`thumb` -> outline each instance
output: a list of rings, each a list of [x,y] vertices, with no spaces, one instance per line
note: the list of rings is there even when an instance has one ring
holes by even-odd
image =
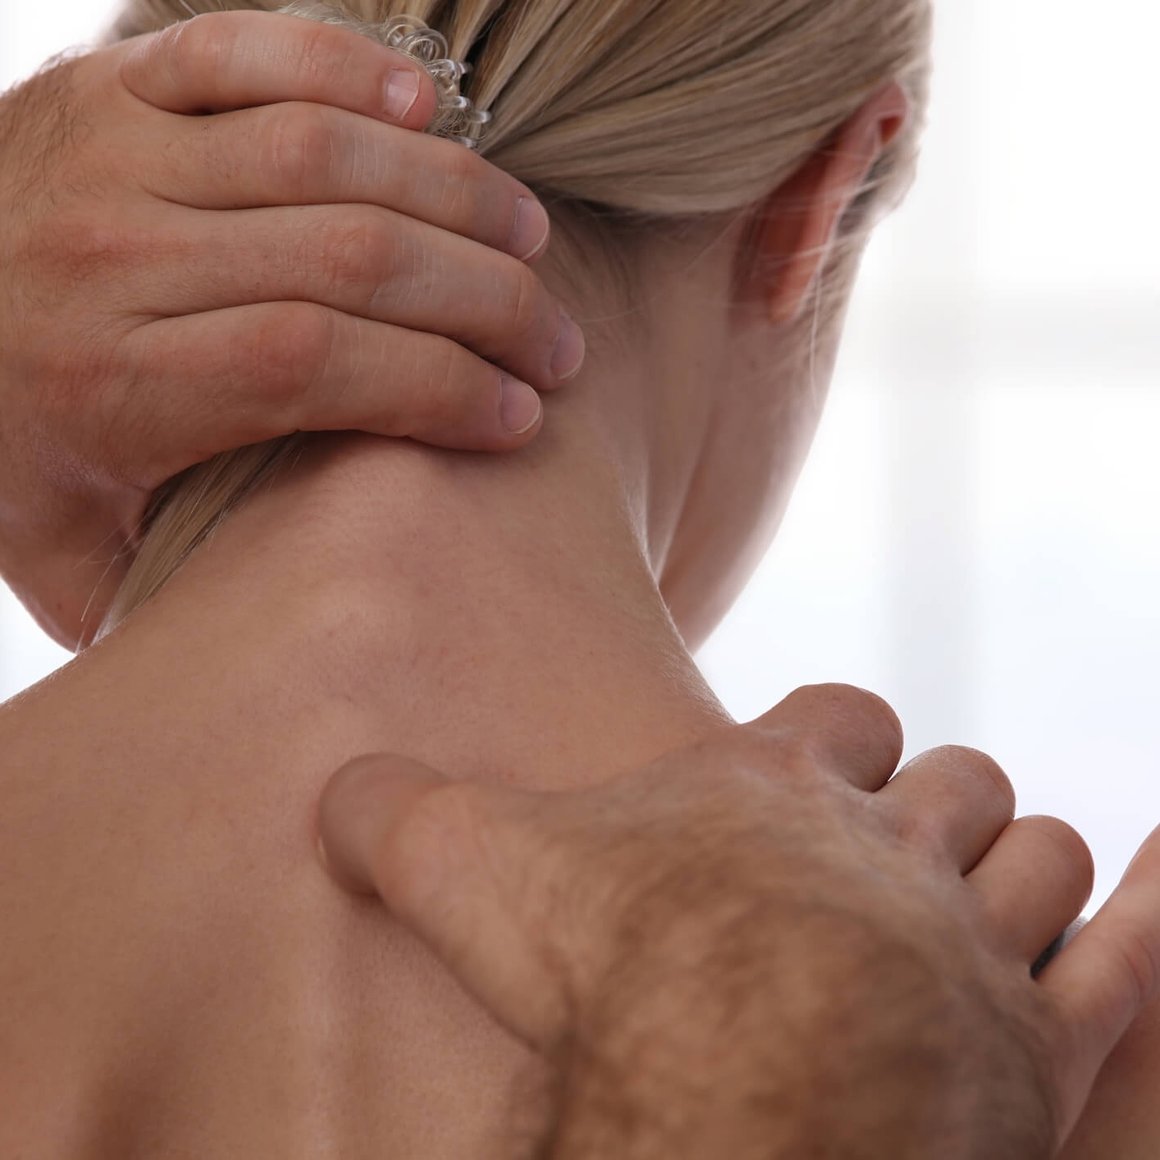
[[[377,863],[423,798],[437,790],[453,784],[450,778],[419,762],[393,755],[376,755],[359,758],[349,763],[333,776],[323,792],[319,809],[319,849],[326,867],[336,881],[352,894],[379,894]]]
[[[1147,837],[1123,875],[1119,884],[1093,918],[1038,976],[1039,985],[1054,998],[1066,1036],[1066,1049],[1058,1055],[1062,1139],[1066,1139],[1078,1121],[1089,1098],[1098,1073],[1136,1018],[1160,997],[1160,855],[1160,826]]]
[[[352,892],[377,895],[396,919],[424,941],[463,986],[508,1030],[547,1055],[569,1031],[567,989],[551,953],[556,921],[542,882],[547,846],[534,826],[544,795],[452,779],[420,763],[400,756],[379,755],[357,759],[336,773],[324,791],[319,810],[320,852],[337,883]]]
[[[810,739],[809,752],[816,762],[824,763],[850,783],[868,792],[876,792],[885,785],[897,768],[904,746],[902,726],[892,707],[877,695],[854,686],[832,683],[798,688],[763,716],[744,728],[767,732],[796,734]]]

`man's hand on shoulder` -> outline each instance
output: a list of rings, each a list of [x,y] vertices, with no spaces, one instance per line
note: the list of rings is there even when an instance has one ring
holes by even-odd
[[[401,758],[364,758],[339,773],[323,798],[319,823],[331,871],[348,888],[378,893],[497,1019],[554,1063],[559,1077],[544,1154],[555,1158],[804,1156],[1031,1159],[1052,1156],[1075,1122],[1097,1070],[1147,997],[1138,955],[1160,955],[1160,926],[1141,906],[1160,914],[1154,841],[1106,908],[1036,980],[1031,965],[1081,910],[1093,883],[1091,856],[1078,834],[1056,819],[1014,817],[1014,792],[994,762],[977,751],[950,747],[924,753],[892,777],[903,746],[896,716],[877,698],[841,685],[799,690],[758,722],[724,732],[638,772],[577,793],[537,794],[447,779]]]

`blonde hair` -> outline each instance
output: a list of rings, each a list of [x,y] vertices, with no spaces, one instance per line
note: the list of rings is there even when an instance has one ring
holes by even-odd
[[[893,78],[908,92],[915,114],[883,154],[843,223],[843,243],[818,285],[812,338],[840,321],[865,238],[878,214],[898,203],[912,180],[927,94],[930,18],[929,0],[345,0],[328,5],[355,23],[380,22],[398,15],[412,15],[445,35],[452,57],[473,64],[463,92],[493,117],[481,152],[543,197],[554,218],[576,210],[594,244],[617,247],[617,224],[630,220],[634,235],[720,219],[759,204],[828,141],[874,92]],[[219,456],[171,481],[154,497],[140,550],[106,622],[106,630],[155,593],[246,494],[270,475],[305,436],[297,436]],[[278,10],[282,0],[128,0],[114,31],[116,39],[157,31],[197,13],[230,8]]]

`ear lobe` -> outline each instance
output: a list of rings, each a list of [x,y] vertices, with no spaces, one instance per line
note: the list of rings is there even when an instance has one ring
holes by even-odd
[[[771,271],[766,289],[770,320],[775,324],[787,324],[798,320],[809,301],[811,291],[833,250],[841,219],[860,191],[879,156],[905,125],[910,115],[909,97],[897,82],[891,82],[867,101],[841,128],[831,144],[816,152],[767,201],[757,239],[761,268]]]

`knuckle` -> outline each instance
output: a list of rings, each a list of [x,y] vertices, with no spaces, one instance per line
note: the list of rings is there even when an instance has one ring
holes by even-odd
[[[231,364],[242,368],[246,385],[259,411],[270,405],[291,409],[303,403],[313,386],[326,375],[335,340],[335,317],[328,309],[309,303],[286,303],[262,313],[248,330],[237,339],[238,348],[230,352]]]
[[[114,219],[86,209],[82,211],[59,214],[50,231],[44,231],[41,243],[37,248],[37,257],[51,267],[54,263],[67,267],[70,281],[75,284],[105,277],[110,272],[139,266],[153,256],[156,245],[147,234]]]
[[[317,21],[302,21],[302,26],[299,30],[298,57],[295,63],[296,72],[314,82],[345,82],[350,74],[350,69],[359,65],[356,56],[363,45],[362,41],[337,26]]]
[[[143,70],[160,65],[167,70],[172,80],[177,84],[218,74],[232,57],[237,46],[239,33],[236,23],[227,13],[207,13],[173,24],[155,36],[139,63]]]
[[[703,751],[707,757],[720,756],[740,766],[764,766],[769,764],[786,744],[785,738],[742,727],[731,731],[723,737],[706,740]],[[799,739],[796,735],[788,739],[790,748],[794,748]]]
[[[450,178],[464,186],[477,188],[492,168],[479,154],[456,146],[449,141],[443,147],[446,158],[444,163]]]
[[[351,212],[333,224],[323,233],[320,243],[322,252],[319,265],[330,292],[345,298],[356,287],[371,304],[387,284],[396,283],[409,287],[416,278],[419,258],[403,234],[384,229],[377,217],[359,212]]]
[[[827,743],[825,733],[809,726],[783,725],[776,727],[754,723],[743,728],[734,740],[733,745],[750,745],[748,752],[738,751],[752,766],[763,769],[769,774],[801,780],[808,784],[816,779],[820,770],[831,768],[833,764],[831,748]]]
[[[439,184],[434,194],[441,215],[466,231],[479,222],[485,215],[485,200],[483,196],[483,174],[481,168],[485,163],[471,151],[455,146],[445,151],[438,164]]]
[[[809,734],[795,730],[773,731],[739,727],[723,736],[707,740],[703,751],[703,768],[712,769],[724,763],[734,772],[762,781],[774,776],[781,778],[807,779],[818,770],[818,764],[812,753],[814,742]]]
[[[335,168],[335,133],[332,119],[324,107],[307,104],[286,104],[270,107],[259,150],[259,170],[281,189],[300,196],[313,185],[325,180]]]
[[[779,770],[800,777],[811,778],[817,775],[819,769],[827,768],[833,763],[823,739],[823,735],[815,730],[800,729],[789,732],[784,739]]]

